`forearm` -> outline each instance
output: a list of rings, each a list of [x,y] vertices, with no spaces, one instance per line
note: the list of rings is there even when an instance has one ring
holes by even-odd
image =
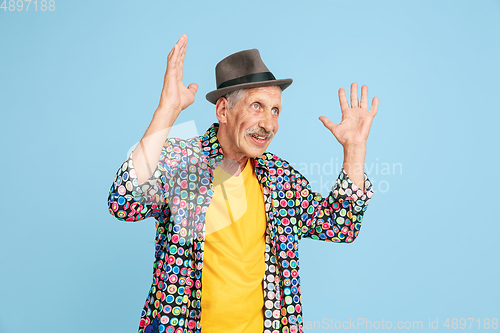
[[[301,208],[298,215],[300,216],[302,223],[301,229],[303,237],[336,242],[342,242],[351,243],[357,238],[361,225],[364,213],[373,194],[372,186],[369,178],[363,180],[365,187],[363,191],[351,181],[345,170],[342,170],[339,176],[334,183],[331,191],[327,197],[323,197],[318,193],[314,193],[305,179],[299,180],[300,187],[294,186],[298,191],[298,197],[306,201],[299,204]],[[307,196],[311,193],[313,194],[312,198]]]
[[[343,167],[350,180],[359,188],[364,192],[364,167],[366,152],[366,145],[362,145],[360,146],[356,146],[344,147],[344,158]]]
[[[141,184],[148,180],[152,175],[157,165],[161,152],[162,148],[177,117],[179,112],[168,110],[158,108],[155,112],[152,120],[140,142],[134,150],[132,154],[133,165],[137,175],[138,183]]]

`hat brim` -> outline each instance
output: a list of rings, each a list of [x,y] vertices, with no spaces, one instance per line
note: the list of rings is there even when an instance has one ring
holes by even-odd
[[[215,90],[210,92],[206,95],[206,99],[211,103],[216,104],[217,100],[221,97],[235,90],[252,88],[266,86],[280,86],[282,91],[292,84],[293,80],[290,78],[287,79],[273,80],[266,81],[252,82],[235,85]]]

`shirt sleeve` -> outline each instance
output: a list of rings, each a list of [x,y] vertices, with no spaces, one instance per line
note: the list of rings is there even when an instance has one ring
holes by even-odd
[[[373,193],[372,185],[366,174],[364,174],[365,188],[364,192],[355,185],[349,178],[346,172],[342,169],[341,173],[335,182],[329,195],[323,198],[319,193],[313,192],[309,183],[305,178],[300,175],[300,179],[298,178],[297,196],[302,198],[300,208],[300,218],[302,223],[301,230],[302,237],[335,242],[352,242],[358,235],[363,217]]]
[[[156,217],[160,215],[165,204],[165,200],[163,184],[167,173],[162,163],[158,163],[157,167],[150,178],[141,184],[138,183],[136,172],[133,166],[132,152],[118,169],[108,195],[108,206],[110,214],[122,221],[139,221],[149,217]]]

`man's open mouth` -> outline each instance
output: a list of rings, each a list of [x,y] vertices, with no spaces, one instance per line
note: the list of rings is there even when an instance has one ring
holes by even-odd
[[[250,136],[258,140],[267,140],[267,136],[260,135],[255,133],[251,134],[250,135]]]

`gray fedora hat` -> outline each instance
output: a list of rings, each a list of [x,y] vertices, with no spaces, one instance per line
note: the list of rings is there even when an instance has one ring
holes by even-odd
[[[219,98],[235,90],[259,87],[264,86],[280,86],[281,90],[285,90],[294,81],[290,78],[277,80],[274,76],[264,64],[257,49],[251,49],[238,52],[230,55],[222,60],[217,64],[215,69],[217,89],[208,93],[205,98],[211,103],[215,104]]]

